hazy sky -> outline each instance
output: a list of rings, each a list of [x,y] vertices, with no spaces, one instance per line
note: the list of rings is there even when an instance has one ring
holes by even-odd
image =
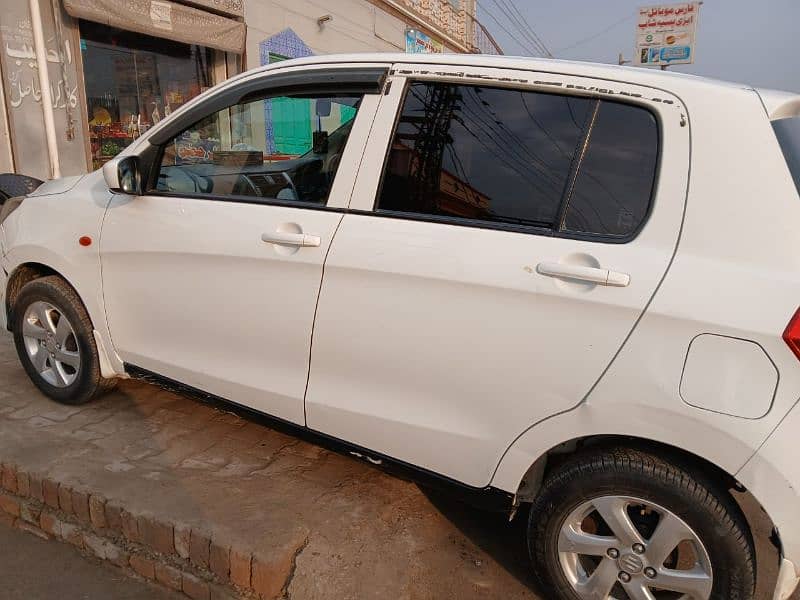
[[[671,65],[670,70],[686,72],[755,85],[800,92],[800,64],[795,58],[794,46],[800,34],[800,0],[705,0],[700,10],[694,65]],[[656,1],[614,0],[504,0],[518,8],[557,58],[603,62],[616,64],[619,52],[623,52],[626,59],[631,59],[634,51],[637,7],[658,4]],[[494,15],[517,37],[522,39],[518,32],[510,26],[494,0],[478,0],[478,17],[502,46],[506,54],[528,54],[489,15]]]

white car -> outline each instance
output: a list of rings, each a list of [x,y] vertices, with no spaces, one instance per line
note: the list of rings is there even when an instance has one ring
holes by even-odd
[[[372,461],[395,462],[457,487],[467,496],[500,498],[509,511],[530,503],[528,542],[533,572],[547,599],[754,599],[756,560],[751,526],[730,489],[747,490],[772,520],[778,565],[774,598],[787,598],[797,584],[800,565],[800,290],[800,96],[659,71],[506,57],[377,54],[319,57],[278,63],[237,76],[174,111],[98,172],[49,182],[2,207],[1,319],[13,333],[22,365],[42,392],[61,403],[85,403],[122,376],[168,381],[311,430]]]

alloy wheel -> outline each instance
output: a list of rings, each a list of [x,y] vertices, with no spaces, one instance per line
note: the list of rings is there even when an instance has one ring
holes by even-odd
[[[572,511],[561,527],[558,542],[559,564],[579,598],[590,600],[709,600],[713,585],[713,576],[708,552],[697,534],[682,519],[666,508],[643,499],[627,496],[602,496],[585,502]]]
[[[23,319],[22,332],[24,346],[34,368],[43,380],[54,387],[66,388],[76,380],[81,364],[81,357],[74,329],[62,311],[48,302],[36,301],[27,308]]]

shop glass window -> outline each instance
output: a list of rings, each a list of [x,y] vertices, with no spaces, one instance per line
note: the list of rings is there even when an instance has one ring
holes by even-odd
[[[299,96],[285,96],[247,100],[206,117],[165,144],[155,187],[156,191],[193,196],[229,197],[244,200],[267,199],[318,204],[326,202],[361,100],[361,95],[337,97]]]
[[[98,168],[171,112],[213,85],[212,75],[213,53],[211,49],[125,31],[86,21],[80,21],[80,30],[93,168]]]
[[[569,231],[617,238],[629,236],[636,231],[647,216],[652,194],[658,157],[658,128],[654,115],[644,108],[613,102],[601,102],[588,139],[585,154],[580,164],[572,194],[568,201],[563,228]]]
[[[413,83],[409,87],[392,144],[378,205],[383,210],[446,218],[478,220],[501,224],[550,228],[554,226],[576,152],[583,137],[593,101],[589,99],[515,90],[441,83]]]
[[[376,209],[480,226],[481,222],[498,226],[524,227],[625,239],[639,229],[649,210],[658,157],[658,128],[654,116],[642,107],[573,96],[457,84],[419,82],[410,84],[391,145]]]

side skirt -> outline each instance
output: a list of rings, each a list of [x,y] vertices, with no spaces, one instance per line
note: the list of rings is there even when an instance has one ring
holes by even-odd
[[[486,511],[512,513],[513,494],[492,487],[476,488],[413,465],[350,443],[314,430],[272,416],[152,372],[137,366],[126,363],[125,370],[132,377],[158,386],[169,391],[190,397],[213,407],[228,411],[250,421],[304,440],[337,453],[359,459],[373,467],[377,467],[391,474],[416,483],[422,486],[446,493],[473,507]]]

